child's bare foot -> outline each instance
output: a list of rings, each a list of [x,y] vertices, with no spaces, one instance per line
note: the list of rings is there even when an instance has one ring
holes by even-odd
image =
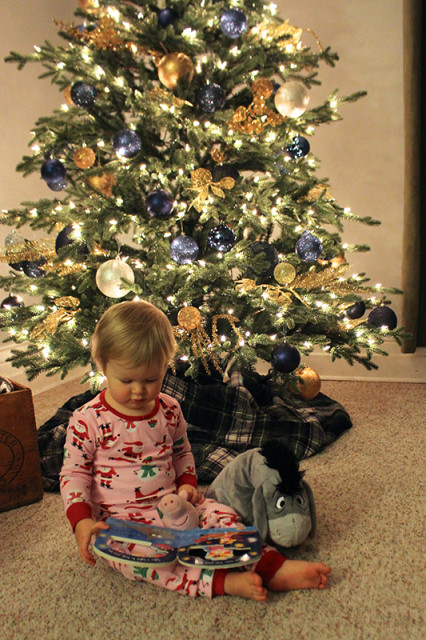
[[[268,589],[275,591],[284,591],[315,588],[322,589],[326,587],[328,580],[328,576],[332,569],[321,562],[311,562],[287,559],[284,563],[271,579],[267,585]]]
[[[267,598],[267,591],[263,586],[262,578],[257,574],[251,571],[231,571],[225,576],[224,589],[225,593],[229,595],[239,596],[258,601],[265,601]]]

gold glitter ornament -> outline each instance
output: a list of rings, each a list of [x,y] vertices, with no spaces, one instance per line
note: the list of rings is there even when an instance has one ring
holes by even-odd
[[[290,284],[296,277],[297,273],[295,267],[291,264],[287,262],[282,262],[277,265],[274,270],[273,274],[275,279],[278,283],[283,285]]]
[[[158,64],[157,70],[159,79],[163,85],[172,90],[176,89],[180,81],[187,77],[188,81],[191,82],[194,75],[194,66],[190,58],[185,54],[181,52],[174,52],[166,54],[162,57]]]
[[[91,13],[96,12],[99,8],[99,4],[98,0],[78,0],[78,4],[80,9],[87,12]]]
[[[201,325],[202,319],[201,314],[197,308],[191,306],[189,307],[185,307],[180,310],[177,317],[179,326],[189,332],[195,329]]]
[[[307,365],[306,367],[298,369],[294,372],[298,379],[295,388],[292,384],[291,388],[292,392],[299,397],[305,400],[310,400],[317,396],[320,391],[321,385],[321,379],[317,372]]]
[[[89,168],[93,166],[96,160],[96,156],[94,152],[91,148],[87,147],[83,147],[76,150],[74,154],[73,159],[75,164],[78,168],[85,169]]]
[[[343,252],[340,252],[338,256],[331,258],[330,262],[332,267],[335,268],[339,267],[346,264],[346,261],[345,256]]]
[[[71,95],[71,91],[72,85],[69,85],[64,91],[64,95],[65,101],[68,106],[75,106],[74,102],[72,100]]]

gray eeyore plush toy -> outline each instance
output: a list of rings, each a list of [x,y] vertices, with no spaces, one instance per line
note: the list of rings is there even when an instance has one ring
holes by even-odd
[[[246,525],[254,525],[258,530],[262,540],[271,542],[282,547],[291,547],[299,545],[305,541],[308,536],[313,537],[316,529],[316,515],[313,494],[309,485],[302,479],[305,472],[300,472],[297,458],[282,441],[267,441],[261,448],[251,449],[239,455],[233,460],[219,473],[206,492],[206,496],[234,508]]]

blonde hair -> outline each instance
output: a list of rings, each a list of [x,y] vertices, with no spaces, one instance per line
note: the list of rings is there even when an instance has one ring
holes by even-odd
[[[164,313],[148,301],[140,301],[127,301],[115,304],[106,310],[98,322],[91,340],[91,352],[94,362],[104,369],[108,361],[113,360],[125,363],[130,366],[148,365],[156,360],[161,360],[169,364],[176,350],[176,345],[172,326]]]

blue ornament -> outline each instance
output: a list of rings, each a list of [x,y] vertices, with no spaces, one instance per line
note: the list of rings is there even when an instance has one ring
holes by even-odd
[[[173,208],[173,198],[166,190],[160,189],[156,189],[149,193],[145,202],[148,213],[155,218],[165,219],[169,216]]]
[[[397,317],[394,311],[390,308],[386,306],[375,307],[369,314],[368,319],[369,323],[376,327],[380,327],[384,326],[391,330],[395,329],[397,325]]]
[[[305,262],[316,262],[320,256],[323,249],[321,241],[317,237],[310,233],[304,230],[301,237],[297,241],[295,247],[296,253],[301,260]]]
[[[273,351],[271,357],[271,364],[276,370],[282,373],[289,373],[295,370],[299,366],[301,358],[300,354],[297,348],[287,343],[283,343],[277,346]]]
[[[1,303],[0,308],[10,310],[8,309],[15,308],[20,308],[24,306],[24,303],[22,299],[18,296],[12,295],[10,295],[4,299]]]
[[[161,28],[165,28],[170,25],[173,24],[177,17],[177,13],[174,9],[170,7],[166,7],[158,12],[158,26]]]
[[[13,269],[17,271],[23,272],[23,266],[24,268],[25,261],[18,261],[20,262],[12,263],[8,263],[9,266]]]
[[[36,261],[23,261],[22,272],[27,276],[33,278],[45,277],[46,273],[43,269],[39,268],[47,262],[43,257]]]
[[[65,179],[67,171],[63,163],[58,160],[53,158],[49,158],[43,162],[41,169],[41,176],[46,182],[49,186],[55,183],[63,183]]]
[[[350,306],[345,310],[345,314],[348,318],[353,319],[357,319],[361,318],[364,314],[366,310],[366,306],[364,302],[363,301],[359,301]]]
[[[141,151],[141,140],[138,134],[133,129],[123,129],[116,133],[113,139],[113,146],[114,150],[118,156],[128,158],[133,158]]]
[[[251,267],[248,268],[249,273],[257,278],[258,281],[262,282],[272,277],[275,268],[279,261],[278,253],[274,246],[265,241],[257,241],[252,243],[249,248],[254,255],[263,254],[263,259],[269,263],[268,266],[264,267],[260,272]]]
[[[66,179],[58,181],[47,181],[46,183],[49,188],[53,191],[58,192],[63,190],[67,188],[68,183]]]
[[[217,110],[221,109],[225,106],[226,96],[224,90],[217,84],[213,83],[202,87],[199,91],[197,97],[197,102],[202,111],[209,113],[213,113]]]
[[[224,177],[230,177],[236,180],[240,177],[238,170],[234,166],[227,164],[222,165],[216,165],[210,169],[211,175],[212,173],[212,178],[213,182],[218,182]]]
[[[227,224],[221,223],[215,227],[209,232],[208,237],[208,245],[213,249],[220,252],[225,253],[229,252],[236,243],[236,236],[233,230]]]
[[[188,236],[178,236],[171,242],[171,257],[179,264],[189,264],[198,258],[199,247],[196,241],[192,238]]]
[[[302,136],[297,135],[293,140],[291,144],[285,148],[286,152],[294,159],[299,158],[306,156],[310,150],[310,145],[308,140]]]
[[[220,19],[220,29],[228,38],[234,39],[239,37],[247,30],[248,24],[247,18],[244,12],[239,9],[226,9]]]
[[[84,24],[80,24],[76,26],[77,31],[80,33],[85,33],[85,32],[89,33],[95,29],[96,27],[96,25],[94,24],[90,24],[86,25]]]
[[[74,229],[73,225],[69,225],[60,231],[56,238],[55,245],[55,250],[57,254],[61,248],[78,242],[76,238],[73,235]],[[79,242],[78,255],[86,255],[89,253],[89,249],[85,243]]]
[[[70,95],[72,100],[74,104],[80,107],[86,108],[90,108],[94,103],[96,99],[97,95],[96,88],[92,85],[88,84],[81,81],[77,81],[77,82],[73,84],[70,91]]]

